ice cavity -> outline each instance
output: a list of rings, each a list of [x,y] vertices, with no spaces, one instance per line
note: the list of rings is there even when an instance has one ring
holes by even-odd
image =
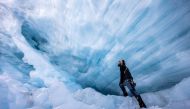
[[[161,109],[157,106],[164,106],[161,108],[168,109],[189,108],[189,77],[189,48],[188,43],[189,31],[187,22],[189,17],[188,6],[189,2],[184,3],[180,1],[169,1],[166,3],[163,1],[152,2],[148,0],[144,2],[140,1],[122,1],[88,2],[82,1],[80,2],[72,1],[63,2],[58,0],[53,2],[51,1],[46,2],[42,0],[35,2],[29,0],[28,2],[10,0],[6,1],[0,1],[1,12],[0,31],[0,92],[2,93],[0,97],[0,108],[5,109],[69,109],[75,109],[79,107],[91,109],[122,109],[126,108],[133,109],[137,108],[138,106],[134,98],[126,98],[114,95],[104,95],[91,88],[96,88],[103,93],[119,93],[118,82],[118,69],[116,66],[117,60],[122,57],[126,58],[130,69],[131,69],[140,92],[159,90],[158,92],[149,92],[141,95],[149,107],[149,109]],[[140,20],[144,14],[140,14],[141,11],[150,17],[145,16]],[[162,90],[166,88],[161,86],[173,87],[168,89]],[[82,89],[80,85],[84,87],[93,87]],[[65,9],[64,13],[61,14],[60,11]],[[163,11],[159,9],[163,5]],[[143,15],[136,18],[135,15]],[[148,11],[153,8],[154,11]],[[170,4],[176,3],[175,6]],[[134,22],[130,21],[135,18]],[[126,21],[123,26],[121,24]],[[126,4],[130,5],[127,8]],[[52,10],[47,12],[46,10]],[[124,13],[128,13],[126,16]],[[93,15],[97,16],[91,17]]]
[[[21,11],[26,14],[28,18],[24,20],[21,26],[21,33],[32,47],[43,52],[48,56],[52,65],[61,70],[66,72],[76,78],[77,82],[81,84],[84,87],[92,87],[101,92],[107,94],[121,94],[118,84],[119,72],[117,66],[117,61],[122,58],[127,59],[127,64],[132,73],[137,84],[138,91],[142,93],[149,91],[158,91],[172,87],[183,79],[190,76],[189,40],[189,20],[190,16],[189,11],[189,1],[163,1],[158,0],[154,1],[148,0],[144,1],[132,0],[123,0],[115,1],[107,0],[103,2],[97,1],[91,1],[87,2],[83,0],[79,1],[58,1],[44,3],[43,0],[38,2],[42,6],[40,7],[35,5],[35,3],[23,3],[22,6],[27,7],[32,7],[32,9],[25,8]]]

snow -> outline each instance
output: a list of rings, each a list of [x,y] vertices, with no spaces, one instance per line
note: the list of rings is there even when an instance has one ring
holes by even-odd
[[[189,85],[190,81],[190,48],[189,43],[190,39],[189,6],[190,2],[185,0],[177,1],[179,0],[155,0],[154,2],[150,0],[107,0],[103,1],[99,0],[52,0],[47,1],[43,0],[34,1],[32,0],[1,0],[0,3],[0,95],[0,109],[76,109],[80,108],[85,109],[139,109],[138,104],[134,97],[123,97],[120,89],[118,85],[119,77],[119,70],[117,66],[118,59],[125,59],[137,85],[137,88],[149,109],[190,109],[190,89]]]

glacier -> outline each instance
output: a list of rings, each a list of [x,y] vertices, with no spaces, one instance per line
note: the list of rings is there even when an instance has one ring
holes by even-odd
[[[119,70],[117,66],[118,59],[125,59],[128,66],[137,84],[136,88],[139,93],[141,93],[142,97],[149,109],[190,109],[190,89],[189,85],[190,81],[190,13],[190,0],[107,0],[9,0],[1,0],[0,3],[0,95],[0,109],[76,109],[80,108],[87,109],[139,109],[138,102],[132,97],[123,97],[119,85]]]

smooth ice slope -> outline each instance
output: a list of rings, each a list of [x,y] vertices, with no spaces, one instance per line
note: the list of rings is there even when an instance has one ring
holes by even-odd
[[[142,96],[149,109],[190,109],[190,88],[189,90],[190,74],[190,53],[189,49],[190,35],[190,25],[189,21],[190,17],[190,0],[137,0],[87,0],[48,0],[40,0],[36,1],[30,0],[1,0],[0,3],[0,93],[0,109],[75,109],[79,108],[88,109],[136,109],[138,106],[134,98],[129,97],[125,98],[121,96],[121,92],[118,86],[119,70],[117,67],[117,61],[122,58],[126,59],[129,67],[137,84],[138,91],[142,93]]]

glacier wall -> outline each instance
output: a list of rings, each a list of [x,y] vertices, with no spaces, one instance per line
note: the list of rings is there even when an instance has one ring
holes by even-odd
[[[127,104],[123,102],[124,98],[120,98],[98,94],[98,98],[90,99],[91,98],[81,99],[88,94],[97,94],[93,89],[86,89],[82,90],[82,88],[90,87],[95,89],[104,94],[114,94],[119,95],[121,92],[118,86],[119,76],[119,70],[116,65],[119,59],[125,59],[128,66],[137,84],[137,90],[141,93],[147,93],[143,96],[147,101],[149,106],[154,105],[162,106],[174,103],[170,101],[181,100],[188,100],[190,97],[188,86],[190,73],[190,53],[189,49],[190,35],[190,25],[189,21],[190,17],[190,1],[188,0],[134,0],[107,0],[103,1],[97,0],[68,0],[63,1],[59,0],[49,1],[40,0],[36,1],[30,0],[1,0],[0,5],[0,90],[3,94],[0,98],[0,106],[5,109],[14,108],[15,104],[19,109],[35,106],[48,109],[55,107],[63,109],[65,102],[68,107],[77,108],[71,106],[73,102],[80,106],[84,106],[84,108],[98,108],[95,106],[89,106],[85,104],[92,104],[100,98],[107,100],[110,99],[109,103],[112,104],[118,100],[121,109],[128,105],[134,108],[132,105],[134,101],[129,98]],[[97,102],[98,106],[108,108],[101,101]],[[59,95],[66,96],[70,99],[58,98]],[[78,89],[83,91],[74,93]],[[116,104],[110,106],[115,109]],[[47,99],[47,103],[42,103]],[[171,89],[173,93],[170,95]],[[155,94],[150,92],[158,92]]]
[[[122,58],[126,60],[128,65],[137,84],[137,89],[141,92],[156,91],[171,87],[190,75],[189,52],[190,31],[189,17],[190,19],[189,8],[190,1],[186,0],[181,1],[173,0],[158,0],[154,1],[148,0],[143,1],[137,0],[124,0],[114,1],[110,0],[102,1],[83,1],[85,0],[77,1],[73,0],[69,1],[49,1],[45,3],[42,1],[38,1],[38,5],[35,3],[30,3],[22,1],[22,4],[17,3],[23,9],[16,10],[15,15],[22,20],[21,31],[22,34],[33,48],[41,51],[49,57],[51,63],[56,67],[75,77],[78,82],[84,87],[92,87],[104,93],[117,93],[121,91],[118,87],[119,71],[117,67],[117,61]]]

